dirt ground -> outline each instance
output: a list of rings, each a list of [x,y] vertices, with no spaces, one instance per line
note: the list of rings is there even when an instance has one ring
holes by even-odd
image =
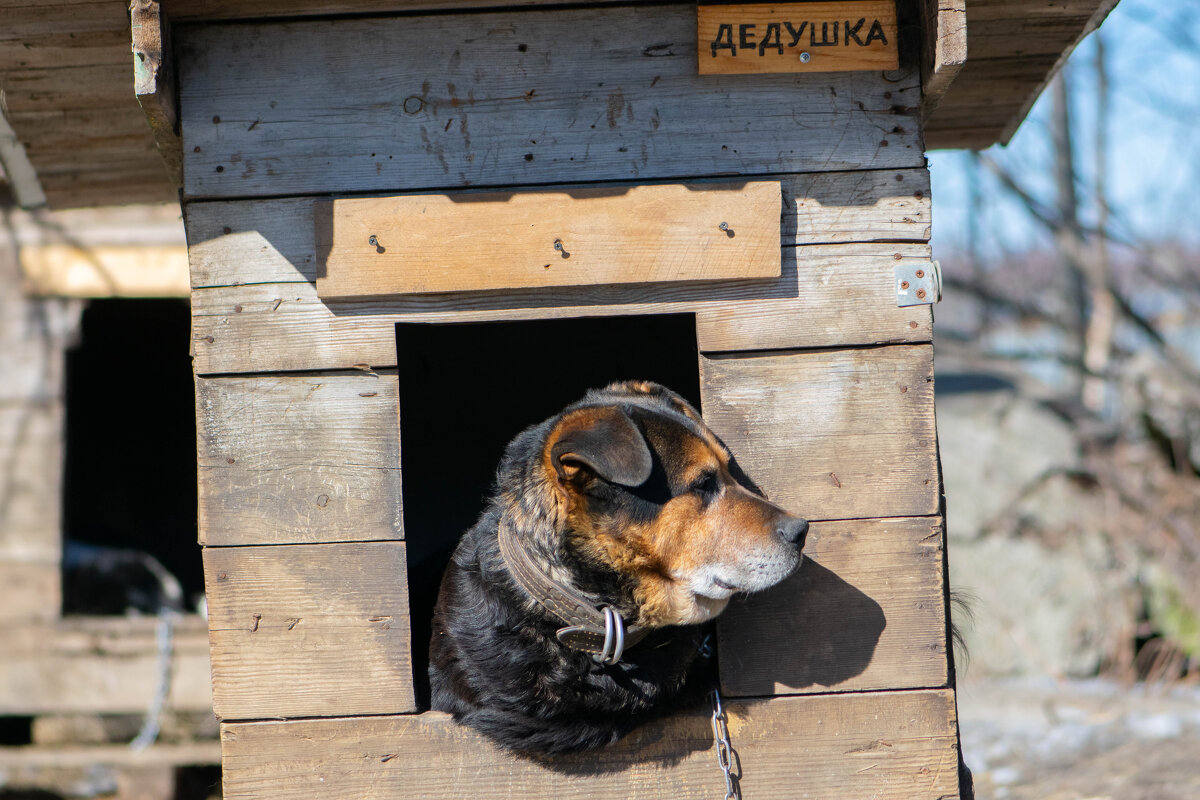
[[[960,681],[958,696],[963,755],[974,775],[977,800],[1200,800],[1200,686],[1127,686],[1101,681],[1072,682],[1038,681],[967,681]]]

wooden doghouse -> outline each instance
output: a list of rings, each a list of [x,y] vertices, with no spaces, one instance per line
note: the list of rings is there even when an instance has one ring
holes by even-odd
[[[946,798],[960,795],[953,673],[948,646],[944,539],[933,399],[932,311],[939,290],[927,240],[931,219],[920,115],[953,62],[954,14],[875,2],[700,8],[690,4],[398,12],[404,5],[351,3],[352,16],[174,25],[162,60],[134,18],[151,94],[171,88],[166,66],[176,69],[185,213],[190,250],[198,431],[200,520],[209,608],[215,710],[222,720],[225,797],[716,797],[725,789],[706,708],[640,730],[610,750],[548,767],[514,759],[421,705],[427,612],[448,535],[437,519],[465,512],[438,492],[481,471],[472,496],[481,497],[500,450],[454,444],[446,419],[500,443],[590,383],[665,376],[699,401],[706,419],[775,501],[813,520],[806,567],[782,585],[731,607],[718,625],[721,680],[744,796]],[[170,100],[156,110],[170,130]]]
[[[690,372],[705,417],[774,500],[814,520],[809,563],[793,580],[731,608],[718,625],[721,680],[746,797],[817,796],[952,797],[959,793],[956,713],[948,651],[944,546],[934,415],[931,328],[937,269],[929,260],[929,191],[921,135],[921,24],[882,3],[723,8],[707,33],[694,5],[535,9],[174,26],[187,228],[192,269],[201,525],[210,616],[215,708],[222,726],[226,797],[519,796],[711,797],[724,787],[705,709],[639,731],[611,750],[555,768],[516,761],[421,705],[422,628],[437,562],[408,551],[445,549],[444,532],[418,532],[406,483],[461,480],[414,454],[444,447],[437,406],[468,393],[467,426],[488,429],[493,404],[527,400],[530,424],[550,412],[534,398],[613,378],[612,367],[562,369],[580,342],[597,338],[635,378]],[[779,43],[789,73],[741,74],[743,61],[711,75],[709,56],[759,58],[771,19],[807,33]],[[850,26],[860,40],[876,27],[894,63],[826,63],[825,51],[855,55]],[[683,322],[692,340],[650,364],[641,356],[676,335],[641,318]],[[466,344],[428,343],[412,327],[469,324]],[[467,357],[494,342],[504,370]],[[452,454],[493,469],[499,450]],[[403,429],[411,405],[427,414]],[[520,327],[543,319],[566,328]]]

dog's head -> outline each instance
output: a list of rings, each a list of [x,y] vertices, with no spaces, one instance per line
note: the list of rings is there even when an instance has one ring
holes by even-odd
[[[628,381],[589,393],[584,400],[568,408],[551,427],[541,453],[541,467],[556,493],[568,545],[580,560],[617,573],[631,588],[641,626],[698,624],[722,612],[733,593],[764,590],[791,574],[799,564],[808,523],[771,503],[739,469],[727,448],[682,398],[658,384]]]

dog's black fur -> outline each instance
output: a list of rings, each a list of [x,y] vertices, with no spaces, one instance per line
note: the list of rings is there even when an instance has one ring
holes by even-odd
[[[625,561],[597,555],[594,529],[615,530],[615,540],[621,540],[620,524],[651,525],[666,501],[690,488],[678,485],[677,474],[686,460],[661,434],[646,432],[674,427],[687,431],[691,448],[702,433],[723,449],[684,400],[656,384],[627,383],[595,391],[560,414],[519,434],[509,445],[499,467],[495,492],[478,522],[465,533],[445,573],[434,615],[429,667],[433,709],[447,711],[510,750],[537,757],[596,748],[614,742],[636,726],[677,706],[697,701],[712,684],[713,667],[698,654],[705,626],[649,623],[641,580]],[[598,665],[589,654],[565,647],[554,634],[564,624],[535,602],[512,577],[500,553],[496,534],[501,525],[513,525],[525,547],[549,572],[600,603],[611,605],[629,622],[655,628],[615,666]],[[557,435],[571,412],[604,414],[613,406],[633,422],[646,439],[654,461],[651,476],[638,486],[624,486],[601,475],[605,468],[551,455],[549,437]],[[780,530],[780,519],[790,521],[796,564],[807,524],[742,489],[738,499]],[[721,471],[728,481],[736,466]]]

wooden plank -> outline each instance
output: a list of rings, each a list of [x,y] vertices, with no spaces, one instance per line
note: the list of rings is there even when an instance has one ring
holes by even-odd
[[[717,619],[722,691],[728,696],[753,696],[892,688],[931,688],[947,686],[946,622],[944,605],[943,530],[941,518],[926,518],[814,523],[805,544],[805,560],[797,574],[772,589],[736,601]]]
[[[393,540],[403,538],[401,498],[397,375],[276,376],[272,377],[196,379],[199,476],[199,534],[202,543],[212,545],[294,543],[333,541]]]
[[[156,618],[119,618],[70,617],[53,624],[6,625],[0,632],[4,642],[4,657],[0,659],[0,714],[19,715],[71,713],[144,713],[149,709],[158,686],[161,664],[156,637]],[[171,683],[166,706],[172,710],[211,710],[208,634],[204,620],[193,615],[177,619],[172,639]]]
[[[0,541],[0,627],[29,621],[50,622],[57,618],[61,610],[61,568],[58,560],[30,560],[28,556],[16,556]]]
[[[24,291],[31,296],[86,297],[185,297],[189,295],[187,250],[183,245],[103,245],[84,248],[66,244],[47,244],[22,247],[19,253],[19,262],[24,276]]]
[[[697,9],[697,52],[699,73],[703,75],[730,74],[818,73],[863,70],[896,70],[899,66],[899,40],[895,3],[890,0],[853,1],[720,5],[700,5]]]
[[[777,281],[729,281],[718,284],[606,287],[517,292],[489,295],[421,295],[392,300],[367,300],[329,305],[318,298],[312,283],[252,285],[195,290],[192,295],[194,364],[198,374],[288,370],[313,370],[395,366],[395,322],[425,323],[696,312],[700,349],[713,351],[929,341],[932,321],[930,306],[896,307],[893,271],[897,262],[929,262],[927,245],[879,244],[815,246],[784,253],[783,276]],[[256,236],[244,238],[250,252],[262,246]]]
[[[822,76],[713,77],[696,75],[693,5],[626,9],[605,8],[262,24],[184,26],[178,33],[186,196],[202,198],[338,192],[407,191],[436,188],[672,178],[924,166],[916,120],[919,97],[918,74],[847,73]]]
[[[415,711],[404,544],[400,541],[362,543],[219,548],[203,549],[212,652],[213,704],[217,716],[224,719],[252,719],[363,714],[389,714]]]
[[[29,69],[12,72],[6,75],[5,86],[7,108],[15,112],[66,109],[107,109],[112,113],[121,113],[131,107],[137,108],[136,99],[130,90],[128,61],[117,64],[100,64],[70,67]]]
[[[163,0],[173,20],[181,21],[204,20],[259,19],[273,17],[331,16],[342,14],[383,14],[400,11],[404,12],[491,9],[497,6],[497,0],[353,0],[349,2],[334,0],[310,0],[299,6],[288,0]],[[550,5],[591,5],[604,4],[639,5],[649,0],[568,0],[516,0],[502,5],[519,9]]]
[[[935,442],[932,345],[899,345],[891,347],[701,358],[701,387],[704,418],[729,446],[749,475],[778,503],[791,512],[813,519],[848,519],[937,514],[940,491]]]
[[[779,277],[780,273],[780,228],[781,190],[779,181],[741,181],[724,183],[678,184],[465,194],[409,195],[381,198],[342,198],[317,204],[318,295],[326,298],[591,285]]]
[[[125,744],[98,745],[32,746],[0,747],[0,770],[17,771],[48,769],[95,768],[99,766],[190,766],[216,764],[220,763],[220,743],[215,740],[178,743],[159,743],[142,750],[136,750]],[[10,785],[19,785],[18,781],[7,775]]]
[[[922,23],[923,49],[921,60],[922,86],[922,119],[928,119],[966,62],[968,54],[968,42],[966,0],[920,0],[919,6]]]
[[[418,793],[423,797],[546,800],[601,797],[635,797],[650,800],[684,800],[720,797],[725,790],[706,709],[649,724],[606,750],[544,763],[513,758],[442,714],[222,725],[224,797],[229,800],[270,797],[280,800],[351,800]],[[952,691],[920,691],[732,701],[726,704],[732,745],[740,761],[742,793],[748,798],[804,796],[809,799],[859,797],[881,800],[947,800],[958,797],[956,716]]]
[[[61,501],[63,454],[63,409],[60,401],[34,399],[13,401],[0,395],[0,544],[0,558],[25,562],[57,562],[61,544]],[[42,354],[51,363],[40,365],[48,372],[61,366],[61,352]],[[20,371],[13,378],[14,383],[24,376]]]
[[[178,101],[169,23],[161,8],[160,0],[132,0],[130,7],[134,73],[134,91],[151,130],[169,180],[176,188],[182,185],[182,147],[179,135]]]
[[[780,220],[783,245],[885,241],[894,242],[927,242],[930,235],[929,175],[924,169],[791,174],[770,177],[781,182],[784,205]],[[316,280],[315,206],[318,201],[308,197],[254,201],[217,201],[188,203],[187,222],[194,287]]]

